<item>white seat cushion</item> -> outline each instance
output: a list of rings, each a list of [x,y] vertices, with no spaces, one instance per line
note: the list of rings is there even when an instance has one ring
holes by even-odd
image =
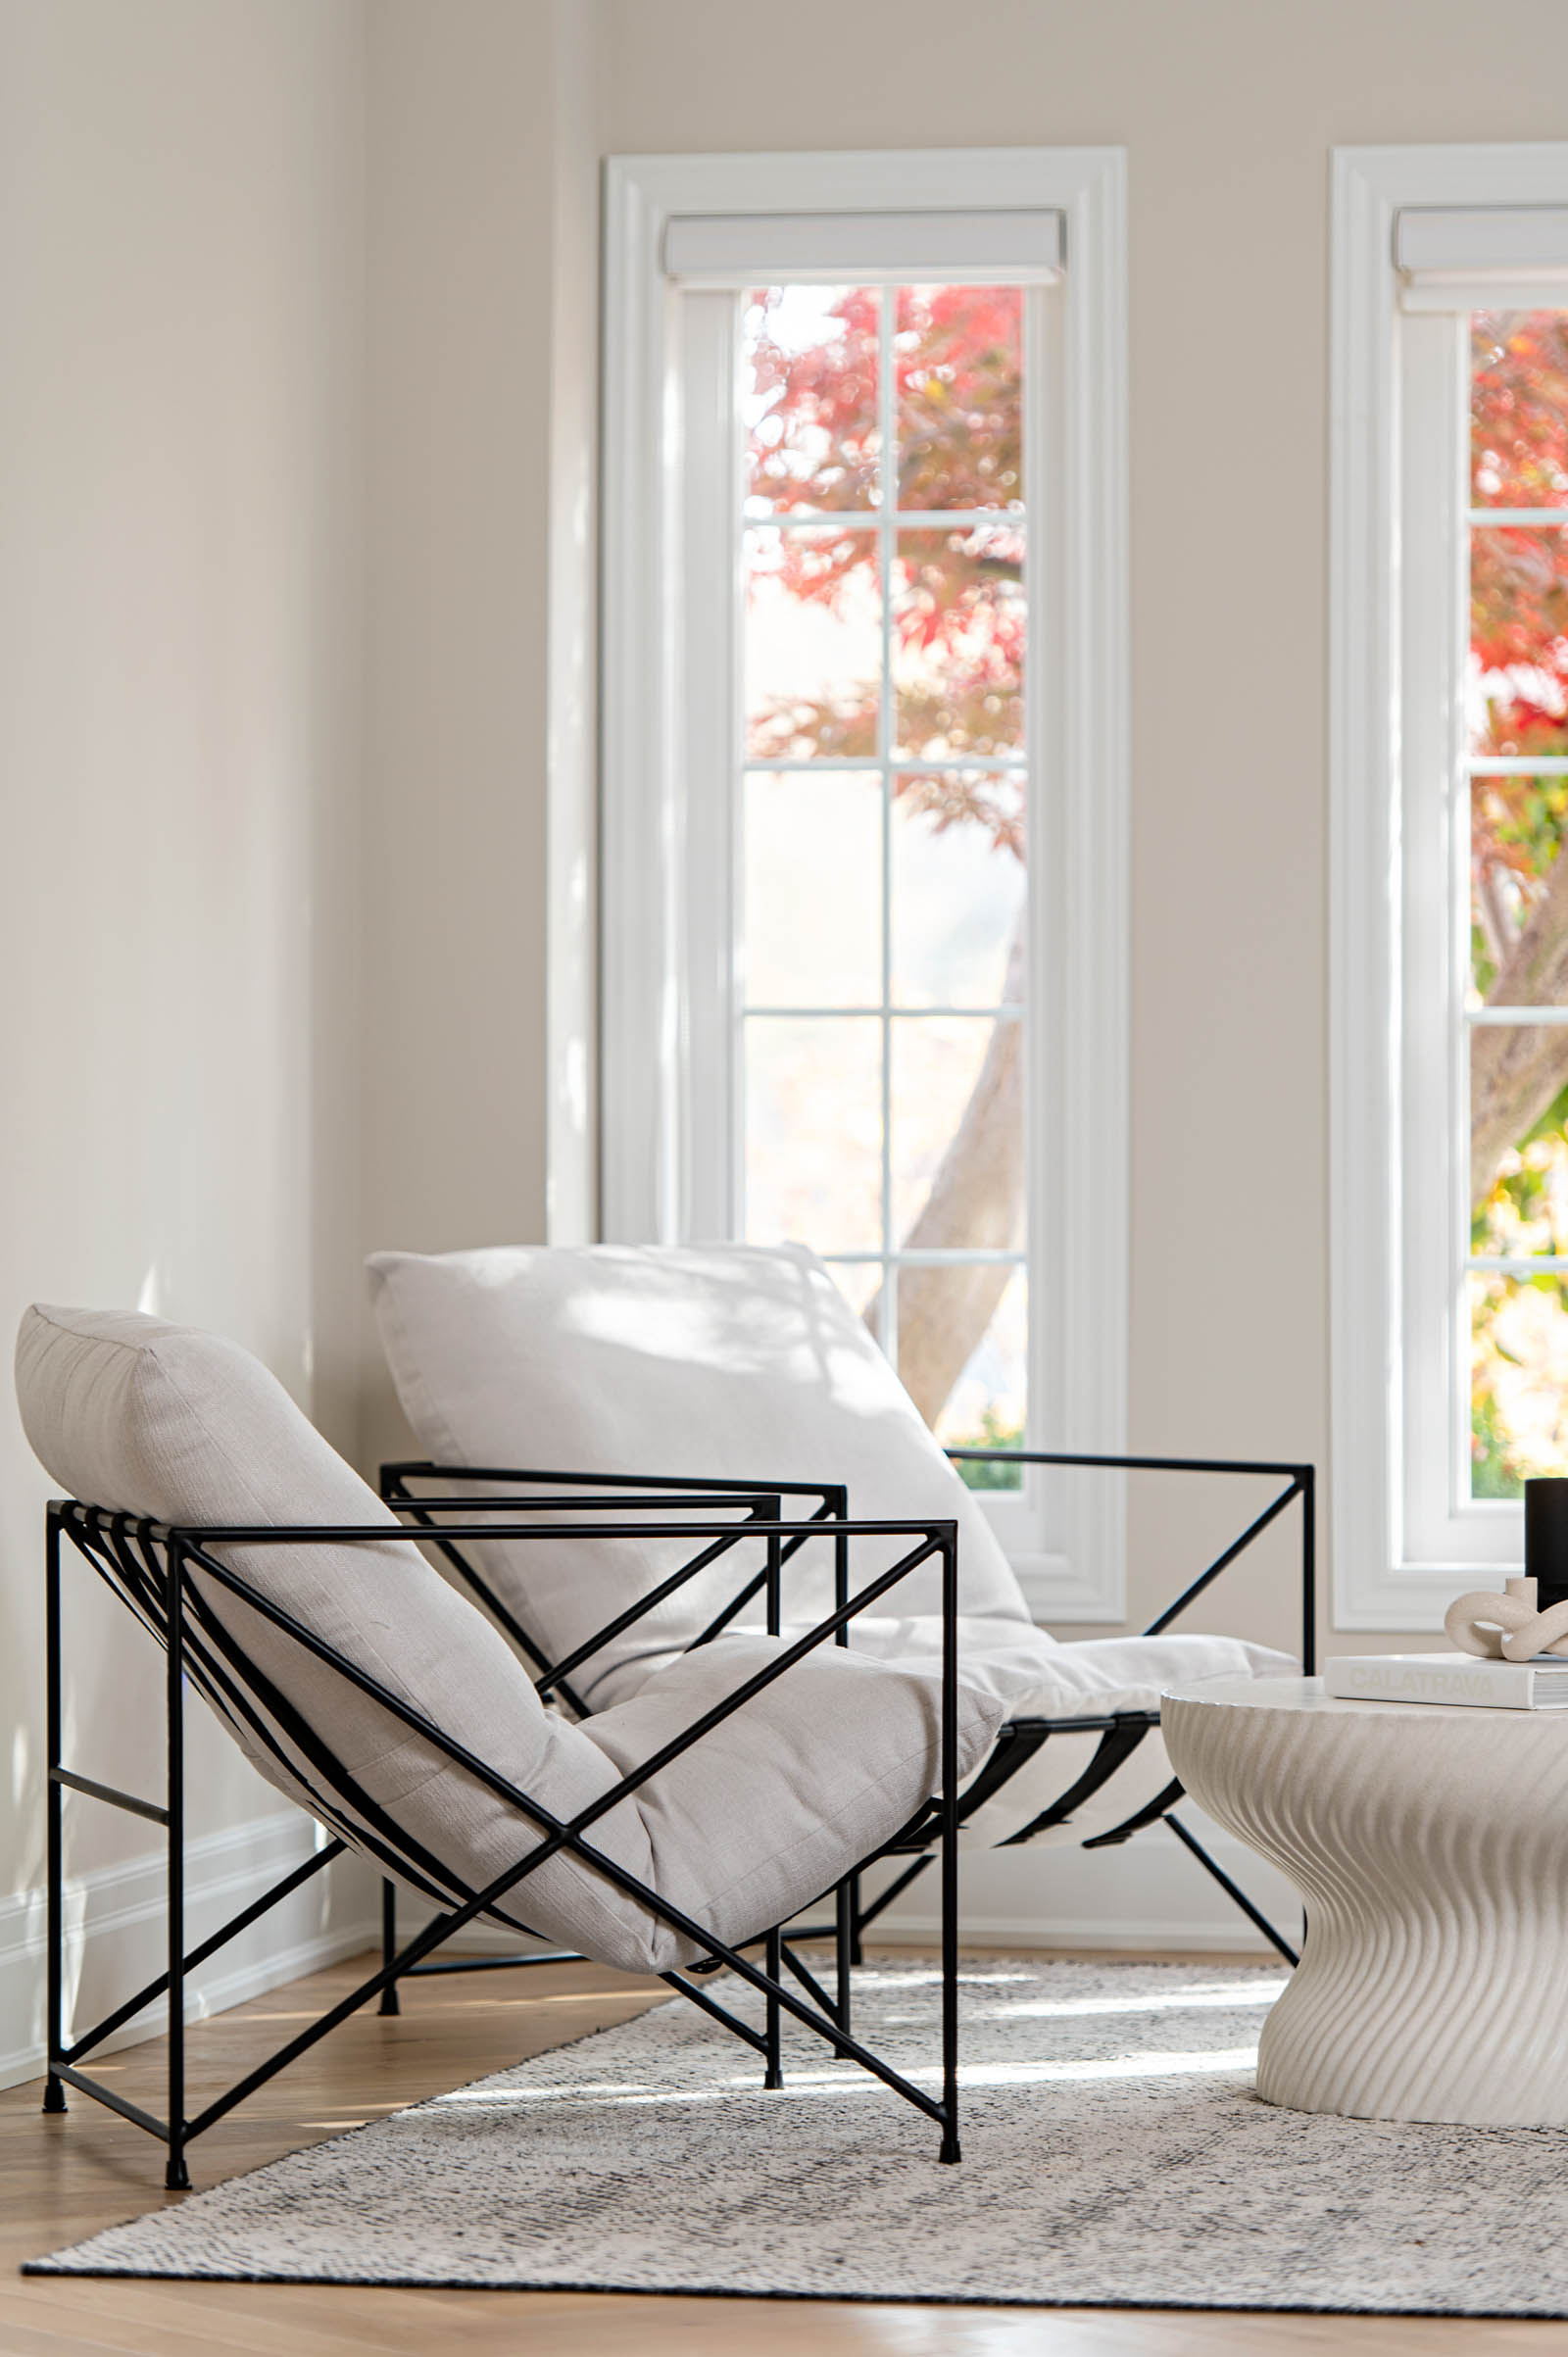
[[[790,1669],[728,1723],[608,1813],[589,1838],[613,1861],[733,1940],[750,1937],[805,1905],[906,1823],[935,1789],[940,1773],[939,1700],[929,1662],[905,1672],[825,1647]],[[52,1476],[80,1500],[186,1529],[289,1523],[397,1527],[394,1516],[323,1441],[268,1371],[235,1344],[141,1315],[34,1308],[24,1315],[17,1350],[17,1390],[27,1438]],[[778,1650],[779,1641],[757,1639],[674,1664],[620,1708],[578,1727],[544,1709],[523,1667],[485,1619],[407,1542],[233,1546],[222,1557],[237,1574],[451,1740],[561,1818],[570,1818]],[[200,1600],[248,1658],[241,1677],[282,1759],[237,1715],[223,1717],[263,1773],[297,1801],[342,1826],[374,1855],[370,1809],[385,1811],[404,1849],[442,1889],[482,1888],[528,1852],[538,1835],[527,1817],[206,1573],[191,1574]],[[513,1902],[517,1920],[626,1970],[661,1970],[700,1952],[590,1867],[561,1855],[529,1877]],[[997,1698],[962,1688],[958,1768],[966,1776],[986,1753],[1002,1711]]]
[[[731,1942],[786,1919],[827,1891],[848,1866],[904,1828],[937,1787],[940,1756],[940,1664],[926,1659],[906,1669],[866,1659],[825,1643],[652,1782],[654,1804],[643,1811],[658,1891]],[[586,1720],[580,1730],[620,1771],[631,1769],[769,1659],[786,1641],[758,1635],[719,1640],[657,1672],[632,1698]],[[993,1744],[1002,1705],[959,1682],[959,1774],[976,1772]],[[665,1934],[652,1939],[628,1969],[662,1969],[692,1953]]]
[[[1218,1676],[1277,1676],[1292,1673],[1297,1665],[1289,1655],[1243,1640],[1205,1635],[1140,1636],[1060,1644],[1031,1625],[1000,1628],[996,1622],[959,1619],[959,1654],[965,1681],[994,1697],[1007,1719],[1073,1716],[1157,1708],[1160,1694],[1169,1688]],[[921,1616],[899,1620],[865,1617],[854,1630],[858,1648],[885,1662],[932,1676],[939,1675],[942,1636],[940,1618]]]
[[[948,1461],[884,1356],[813,1253],[789,1248],[496,1248],[441,1255],[378,1252],[368,1264],[377,1324],[406,1415],[430,1457],[459,1465],[699,1476],[749,1483],[789,1480],[847,1483],[855,1518],[954,1518],[959,1526],[960,1609],[969,1617],[1032,1626],[1022,1593],[985,1514]],[[587,1539],[557,1548],[495,1546],[475,1550],[496,1590],[550,1656],[559,1660],[695,1551],[685,1542],[602,1543]],[[758,1548],[722,1559],[596,1655],[576,1680],[592,1703],[628,1690],[625,1674],[688,1645],[735,1592],[737,1563],[758,1561]],[[831,1557],[823,1545],[788,1567],[787,1616],[808,1622],[832,1607]],[[889,1595],[886,1610],[927,1615],[940,1607],[940,1569],[932,1560]],[[852,1549],[855,1585],[891,1562],[887,1542],[861,1540]]]
[[[1214,1636],[1168,1635],[1058,1644],[1033,1626],[960,1618],[958,1638],[962,1682],[990,1699],[1003,1720],[1070,1719],[1157,1710],[1162,1691],[1217,1676],[1278,1676],[1296,1672],[1293,1657],[1246,1641]],[[967,1819],[962,1837],[966,1847],[993,1847],[1009,1840],[1072,1786],[1096,1749],[1098,1734],[1063,1734],[1054,1736]],[[1170,1781],[1172,1772],[1157,1733],[1152,1733],[1110,1782],[1076,1807],[1064,1823],[1035,1838],[1043,1842],[1077,1843],[1122,1823]],[[942,1622],[931,1616],[878,1619],[868,1615],[853,1625],[855,1648],[890,1666],[937,1682],[941,1672]],[[623,1667],[609,1684],[631,1694],[639,1664]],[[786,1625],[784,1642],[804,1632]]]
[[[964,1682],[991,1696],[1007,1720],[1059,1719],[1157,1710],[1162,1691],[1217,1676],[1275,1676],[1293,1674],[1298,1666],[1291,1656],[1247,1641],[1206,1635],[1166,1635],[1057,1644],[1033,1628],[998,1631],[997,1623],[960,1623],[960,1662]],[[965,1823],[964,1845],[981,1848],[1004,1842],[1067,1791],[1087,1764],[1099,1741],[1098,1735],[1054,1736]],[[1079,1842],[1125,1821],[1171,1780],[1171,1771],[1158,1734],[1150,1734],[1112,1779],[1038,1841]],[[914,1619],[865,1624],[858,1639],[865,1650],[894,1666],[936,1676],[940,1667],[941,1622]]]

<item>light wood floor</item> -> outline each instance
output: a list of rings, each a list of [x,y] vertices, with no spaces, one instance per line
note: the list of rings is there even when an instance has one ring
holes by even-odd
[[[4,2357],[366,2357],[367,2352],[464,2357],[526,2348],[532,2357],[1221,2357],[1439,2352],[1439,2357],[1568,2357],[1568,2325],[1084,2310],[992,2310],[481,2291],[467,2292],[19,2278],[18,2263],[157,2205],[163,2196],[160,2146],[79,2095],[67,2117],[42,2118],[37,2085],[0,2093],[0,2351]],[[193,2176],[200,2186],[639,2011],[663,1993],[658,1987],[586,1967],[550,1967],[418,1983],[399,2020],[358,2015],[193,2148]],[[192,2107],[359,1977],[359,1964],[340,1966],[191,2030]],[[122,2051],[97,2069],[126,2095],[161,2110],[162,2040]]]

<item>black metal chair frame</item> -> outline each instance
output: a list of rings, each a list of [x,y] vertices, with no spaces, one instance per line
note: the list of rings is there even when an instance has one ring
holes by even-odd
[[[822,1522],[784,1519],[780,1485],[656,1485],[626,1484],[626,1494],[532,1498],[528,1510],[613,1515],[591,1523],[519,1521],[516,1498],[420,1499],[418,1520],[406,1524],[172,1527],[73,1499],[52,1500],[46,1519],[47,2068],[43,2110],[64,2112],[67,2087],[92,2097],[166,2144],[168,2187],[188,2187],[187,2146],[370,1998],[395,1996],[396,1984],[562,1851],[580,1859],[703,1951],[691,1973],[728,1969],[765,2001],[760,2031],[680,1970],[660,1977],[761,2057],[764,2087],[782,2086],[781,2022],[787,2013],[940,2127],[940,2161],[957,2163],[957,1532],[953,1520],[833,1521],[835,1609],[569,1820],[563,1820],[419,1714],[220,1560],[213,1547],[427,1543],[431,1512],[457,1516],[442,1526],[442,1548],[500,1538],[524,1542],[655,1537],[705,1542],[691,1560],[537,1684],[564,1692],[571,1667],[743,1540],[762,1540],[767,1560],[721,1621],[765,1589],[768,1632],[780,1633],[785,1564]],[[778,1927],[732,1947],[611,1859],[586,1838],[596,1822],[821,1644],[848,1645],[849,1623],[933,1555],[940,1561],[944,1640],[941,1684],[942,1789],[917,1821],[937,1824],[942,1855],[941,2004],[942,2094],[938,2099],[851,2036],[848,1977],[851,1920],[847,1883],[837,1887],[839,1988],[830,1997]],[[185,2103],[184,1986],[191,1971],[351,1847],[369,1854],[437,1904],[437,1916],[399,1950],[391,1934],[380,1968],[191,2118]],[[483,1889],[473,1891],[404,1833],[334,1758],[321,1732],[309,1726],[248,1656],[192,1577],[194,1571],[256,1612],[514,1808],[541,1839]],[[262,1743],[312,1792],[311,1810],[333,1838],[187,1953],[184,1927],[184,1692],[187,1681],[250,1741]],[[68,2043],[64,2032],[64,1797],[68,1790],[162,1826],[168,1839],[168,1969]],[[62,1760],[62,1538],[68,1541],[166,1649],[167,1795],[158,1803],[84,1777]],[[81,2069],[83,2061],[145,2007],[168,1995],[168,2117],[157,2118]],[[854,1536],[909,1542],[891,1568],[850,1594],[848,1541]],[[714,1508],[740,1509],[742,1519],[715,1523]],[[760,1967],[744,1951],[763,1947]]]
[[[464,1466],[430,1459],[383,1463],[379,1483],[386,1501],[416,1518],[476,1599],[541,1672],[539,1690],[553,1691],[581,1716],[588,1708],[567,1674],[710,1559],[699,1557],[552,1668],[535,1640],[433,1513],[451,1511],[460,1501],[422,1498],[408,1485],[421,1481],[466,1481],[565,1492],[581,1489],[670,1490],[738,1502],[760,1490],[821,1501],[786,1551],[791,1554],[849,1515],[847,1486],[770,1482],[752,1485],[676,1476]],[[1315,1671],[1315,1467],[1288,1462],[955,1447],[945,1452],[954,1460],[1075,1469],[1281,1478],[1287,1486],[1161,1611],[1142,1634],[1160,1635],[1298,1498],[1300,1502],[1300,1639],[1303,1673]],[[1102,1740],[1080,1778],[1002,1846],[1021,1845],[1070,1819],[1119,1769],[1159,1721],[1158,1709],[1053,1718],[1017,1718],[1004,1725],[990,1757],[956,1800],[960,1830],[1054,1736],[1096,1732]],[[832,1937],[837,1946],[838,2016],[847,2028],[851,2019],[850,1969],[862,1961],[864,1935],[871,1924],[933,1863],[943,1827],[935,1808],[881,1854],[913,1857],[867,1902],[857,1872],[840,1891],[834,1922],[793,1926],[790,1940],[801,1944]],[[1161,1823],[1293,1968],[1299,1953],[1174,1812],[1184,1789],[1174,1777],[1148,1802],[1120,1823],[1083,1842],[1088,1850],[1119,1845],[1150,1824]],[[380,2009],[398,2011],[397,1979],[424,1972],[463,1972],[564,1959],[559,1951],[525,1952],[446,1957],[388,1978]],[[710,1643],[761,1591],[768,1575],[759,1571],[693,1643]],[[383,1963],[389,1967],[396,1948],[396,1889],[383,1882]]]

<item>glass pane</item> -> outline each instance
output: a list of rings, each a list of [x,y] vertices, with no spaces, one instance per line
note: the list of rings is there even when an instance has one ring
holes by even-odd
[[[1568,910],[1553,924],[1549,908],[1543,913],[1522,953],[1514,957],[1525,931],[1552,891],[1560,891],[1568,875],[1552,878],[1568,818],[1568,777],[1511,775],[1474,780],[1471,789],[1471,963],[1469,1005],[1478,1007],[1492,998],[1499,1007],[1568,1003]]]
[[[892,1232],[896,1242],[925,1249],[1020,1250],[1024,1224],[1023,1025],[1018,1018],[909,1016],[892,1022],[891,1112]]]
[[[1023,998],[1024,782],[1022,775],[963,771],[932,775],[905,774],[896,778],[891,836],[892,883],[892,1000],[898,1006],[991,1006]]]
[[[748,752],[759,759],[874,756],[877,749],[881,634],[877,556],[872,535],[828,527],[795,530],[761,527],[746,533],[745,700]]]
[[[745,1241],[761,1244],[798,1240],[819,1251],[878,1250],[881,1242],[881,1025],[878,1017],[747,1017],[745,1024]]]
[[[1568,754],[1568,528],[1487,526],[1474,529],[1471,536],[1470,649],[1467,700],[1472,751],[1488,755]]]
[[[1568,1253],[1568,1027],[1489,1025],[1471,1029],[1471,1250],[1478,1254],[1511,1256]]]
[[[971,529],[909,531],[899,534],[893,651],[896,736],[901,751],[916,757],[982,756],[1020,749],[1023,741],[1022,680],[1024,648],[1024,542],[1021,530],[982,527]]]
[[[1481,313],[1471,322],[1471,441],[1472,496],[1474,505],[1512,508],[1568,506],[1568,310],[1529,313]]]
[[[880,448],[878,368],[880,295],[876,289],[791,285],[754,290],[746,300],[743,326],[743,416],[747,430],[747,513],[759,516],[797,509],[824,511],[864,510],[876,501]]]
[[[1023,492],[1020,390],[1022,295],[1018,288],[939,287],[900,288],[895,316],[899,462],[899,505],[904,510],[1004,509],[1021,504]]]
[[[878,775],[835,770],[823,773],[755,772],[746,779],[744,828],[744,935],[748,1004],[779,1007],[879,1005],[881,1000],[882,853],[882,782]]]
[[[1027,1280],[1022,1268],[900,1269],[900,1374],[904,1374],[906,1352],[913,1372],[926,1326],[924,1296],[929,1295],[938,1310],[937,1329],[945,1335],[950,1356],[958,1356],[959,1369],[935,1419],[936,1434],[945,1445],[1017,1448],[1026,1444]],[[969,1487],[982,1490],[1018,1490],[1022,1485],[1020,1469],[970,1462],[957,1468]]]
[[[1568,1473],[1568,1278],[1547,1272],[1530,1279],[1477,1272],[1468,1279],[1471,1327],[1471,1495],[1476,1498],[1519,1498],[1527,1476]]]

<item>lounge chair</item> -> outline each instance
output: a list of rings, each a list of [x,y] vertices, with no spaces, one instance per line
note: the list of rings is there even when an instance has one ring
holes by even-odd
[[[267,1370],[235,1344],[145,1316],[32,1307],[18,1336],[17,1386],[24,1428],[39,1459],[68,1492],[47,1509],[48,2071],[44,2109],[64,2110],[68,2087],[96,2097],[166,2142],[168,2185],[187,2185],[186,2146],[334,2025],[483,1917],[629,1972],[658,1974],[760,2054],[766,2084],[779,2085],[781,2017],[787,2013],[891,2087],[941,2129],[940,2158],[956,2161],[956,1793],[991,1748],[1002,1706],[957,1674],[956,1536],[951,1517],[895,1517],[850,1526],[878,1568],[812,1627],[779,1634],[794,1574],[784,1550],[803,1532],[765,1490],[713,1505],[679,1490],[569,1496],[570,1521],[547,1493],[528,1516],[470,1498],[445,1518],[454,1543],[499,1540],[545,1556],[592,1532],[605,1547],[703,1543],[715,1563],[744,1538],[764,1547],[765,1626],[718,1647],[668,1655],[620,1699],[574,1719],[547,1706],[516,1651],[421,1553],[422,1528],[400,1520],[328,1447]],[[209,1954],[346,1850],[358,1851],[435,1906],[435,1919],[328,2012],[192,2117],[186,2117],[183,2030],[185,1978]],[[936,1807],[945,1826],[941,2095],[934,2095],[859,2045],[800,1958],[787,1982],[780,1926]],[[71,1792],[163,1825],[169,1856],[169,1969],[89,2029],[65,2034],[64,1800]],[[269,1780],[326,1829],[331,1839],[267,1894],[187,1953],[183,1918],[186,1681]],[[63,1758],[62,1552],[83,1556],[166,1651],[167,1760],[160,1802],[88,1780]],[[918,1668],[900,1669],[847,1648],[844,1631],[936,1562],[947,1645]],[[170,1999],[169,2113],[156,2120],[82,2069],[103,2039],[167,1991]],[[722,1964],[761,1998],[760,2023],[733,2012],[703,1977]]]

